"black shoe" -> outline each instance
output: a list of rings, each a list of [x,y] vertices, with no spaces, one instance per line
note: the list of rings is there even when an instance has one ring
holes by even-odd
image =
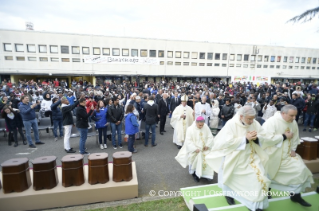
[[[32,145],[29,145],[29,148],[37,148],[34,144],[30,144]]]
[[[180,149],[183,147],[178,145],[177,148]]]
[[[80,154],[84,155],[90,155],[90,153],[85,151],[86,152]]]
[[[256,211],[263,211],[263,209],[256,209]]]
[[[14,147],[17,147],[18,145],[18,143],[16,143],[15,142]]]
[[[161,135],[163,135],[163,132],[160,132]]]
[[[144,144],[145,147],[148,147],[148,145]]]
[[[319,195],[319,185],[316,190],[316,191]]]
[[[151,146],[153,147],[157,146],[157,144],[156,142],[154,145]]]
[[[225,195],[226,200],[229,205],[235,205],[235,203],[234,198],[226,196]]]
[[[195,182],[199,182],[200,180],[200,179],[195,173],[195,171],[192,175]]]
[[[303,206],[308,207],[309,207],[312,205],[310,204],[303,199],[301,198],[301,194],[299,193],[296,194],[290,197],[291,201],[296,202]]]
[[[76,151],[75,152],[72,148],[68,150],[65,149],[66,152],[69,153],[75,153]]]
[[[24,140],[23,139],[23,144],[26,145],[27,145],[27,142]]]
[[[116,149],[117,149],[117,145],[113,145],[113,148]]]
[[[44,144],[46,143],[39,141],[41,142],[37,142],[34,144],[39,145]]]
[[[163,132],[168,132],[165,130],[163,130]]]
[[[122,148],[124,146],[121,144],[119,144],[119,147]]]

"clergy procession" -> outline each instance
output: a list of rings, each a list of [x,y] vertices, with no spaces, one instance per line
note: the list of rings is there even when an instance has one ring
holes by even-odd
[[[222,190],[226,200],[229,205],[235,205],[235,200],[246,206],[249,210],[256,211],[260,211],[269,207],[269,201],[272,197],[270,191],[272,188],[276,190],[289,192],[290,200],[306,207],[312,206],[301,197],[301,193],[314,182],[312,173],[306,166],[301,158],[296,152],[297,147],[300,143],[297,121],[295,121],[297,114],[297,108],[293,105],[288,104],[284,106],[265,122],[262,126],[256,119],[257,113],[255,107],[250,104],[242,106],[233,117],[229,119],[215,137],[213,135],[218,123],[218,115],[220,111],[217,100],[212,101],[211,104],[206,103],[206,97],[202,97],[200,102],[195,103],[194,110],[186,104],[187,96],[185,95],[181,97],[181,105],[177,106],[172,114],[171,125],[174,129],[173,143],[177,145],[180,150],[175,158],[178,163],[184,168],[188,167],[189,174],[191,174],[196,182],[199,182],[202,177],[211,180],[217,175],[218,179],[218,185]],[[241,194],[244,192],[248,192],[253,194]]]

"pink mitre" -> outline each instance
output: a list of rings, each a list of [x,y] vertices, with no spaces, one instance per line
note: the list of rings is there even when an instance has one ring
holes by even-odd
[[[201,116],[200,116],[196,118],[197,123],[198,122],[205,121],[205,119]]]

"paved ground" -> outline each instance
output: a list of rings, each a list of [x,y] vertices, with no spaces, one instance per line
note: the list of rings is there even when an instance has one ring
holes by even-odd
[[[174,159],[178,152],[177,147],[172,142],[173,130],[169,124],[169,120],[168,118],[165,128],[167,132],[162,135],[158,134],[159,128],[156,128],[156,141],[158,145],[155,147],[144,147],[144,139],[135,142],[139,153],[133,154],[133,159],[136,163],[139,186],[139,197],[144,197],[149,196],[149,192],[154,189],[156,193],[160,190],[176,191],[183,187],[199,185],[204,185],[210,183],[206,179],[202,179],[199,183],[194,182],[187,169],[182,168]],[[30,149],[20,141],[18,147],[8,146],[6,137],[5,139],[1,133],[0,136],[0,163],[12,158],[22,157],[26,157],[31,160],[38,157],[52,155],[57,156],[57,164],[61,165],[60,159],[66,154],[63,148],[63,140],[61,139],[56,142],[44,130],[40,136],[41,141],[45,142],[44,146],[39,144],[37,149]],[[108,140],[108,149],[102,151],[96,144],[95,137],[89,137],[86,146],[90,153],[105,152],[109,153],[109,161],[112,161],[112,154],[117,151],[123,150],[127,150],[127,146],[125,142],[123,149],[114,150],[111,146],[111,142]],[[312,133],[300,131],[300,137],[310,137],[319,136],[319,131],[313,132]],[[71,146],[78,151],[79,138],[71,138]],[[87,163],[87,156],[85,156],[85,163]],[[215,178],[213,182],[216,182]]]

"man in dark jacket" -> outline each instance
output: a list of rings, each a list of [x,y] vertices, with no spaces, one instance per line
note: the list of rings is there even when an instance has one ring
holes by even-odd
[[[304,107],[304,100],[299,97],[298,94],[294,93],[292,96],[291,104],[295,106],[296,107],[298,112],[297,111],[296,119],[295,119],[298,124],[299,117],[301,112]]]
[[[55,137],[55,141],[57,141],[58,140],[57,129],[59,127],[60,136],[62,139],[63,135],[63,130],[62,126],[63,120],[62,114],[60,106],[61,104],[61,100],[60,100],[56,97],[52,99],[51,111],[52,111],[53,128],[53,133]]]
[[[123,108],[120,104],[119,106],[119,99],[116,97],[114,97],[113,100],[114,104],[109,107],[108,112],[108,118],[110,121],[111,128],[112,134],[112,144],[114,149],[118,149],[117,148],[115,137],[117,131],[118,137],[118,144],[121,149],[122,147],[122,138],[121,134],[122,130],[122,122],[124,115]]]
[[[171,98],[170,107],[170,113],[174,113],[173,112],[177,106],[179,106],[181,103],[181,101],[179,97],[178,96],[178,92],[175,92],[174,94],[174,98]]]
[[[152,143],[151,143],[153,147],[157,145],[155,142],[156,134],[155,130],[156,128],[156,118],[158,114],[158,108],[157,104],[154,103],[154,97],[152,96],[150,96],[148,101],[144,104],[145,122],[145,142],[144,146],[146,147],[148,146],[149,132],[150,128],[152,132]]]
[[[87,114],[86,110],[85,105],[86,107],[86,100],[83,98],[82,97],[79,101],[79,106],[77,107],[76,114],[76,125],[77,129],[80,133],[80,144],[79,142],[80,153],[83,155],[87,155],[91,154],[86,151],[85,150],[85,145],[87,138],[89,124],[88,120],[94,109],[94,106],[92,105],[89,112]]]
[[[168,104],[166,100],[168,96],[167,93],[164,93],[163,96],[162,100],[161,98],[158,104],[158,115],[160,122],[160,134],[163,135],[163,132],[166,132],[164,126],[165,128],[166,119],[167,115],[169,112]]]
[[[314,122],[316,115],[318,112],[317,108],[317,104],[315,100],[316,99],[316,95],[314,94],[312,94],[311,97],[306,104],[307,108],[307,110],[305,114],[304,127],[303,131],[306,131],[306,127],[308,126],[308,123],[310,123],[309,132],[312,132],[312,128],[314,128]]]
[[[77,101],[71,105],[70,104],[69,100],[65,97],[64,97],[61,99],[62,105],[61,104],[62,110],[63,123],[64,131],[64,148],[67,153],[75,153],[75,151],[70,147],[70,143],[69,140],[71,136],[71,131],[74,124],[72,112],[77,106],[79,103],[79,101]]]
[[[233,117],[234,113],[234,108],[232,104],[230,103],[230,99],[227,98],[225,101],[225,103],[222,108],[221,111],[221,115],[223,126],[225,125],[227,121]]]

